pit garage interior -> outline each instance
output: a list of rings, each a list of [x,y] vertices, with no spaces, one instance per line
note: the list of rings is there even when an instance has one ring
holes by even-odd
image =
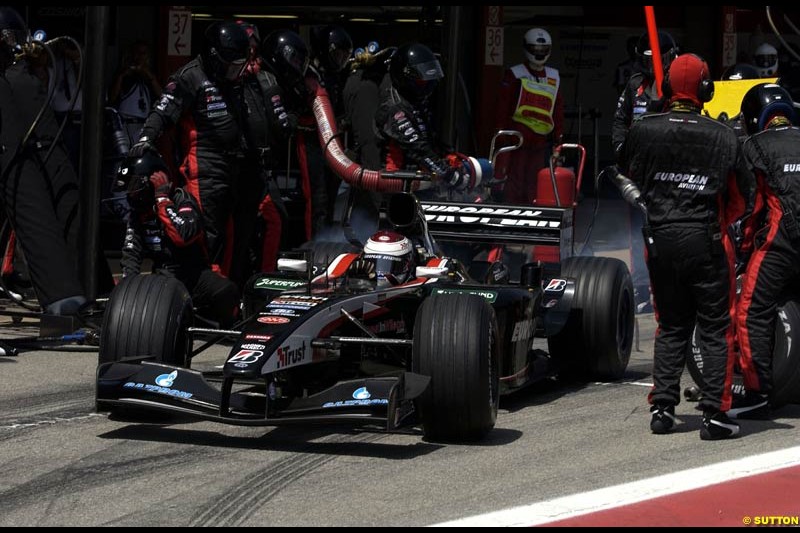
[[[310,26],[334,23],[346,28],[359,48],[375,41],[383,48],[420,40],[440,54],[446,78],[438,93],[440,131],[444,139],[461,152],[486,157],[494,127],[494,96],[504,69],[523,61],[522,37],[529,28],[542,26],[553,35],[553,51],[549,64],[560,70],[567,117],[564,142],[581,143],[589,153],[587,173],[594,174],[611,160],[610,135],[612,118],[618,97],[613,84],[616,66],[627,58],[626,41],[646,31],[644,7],[566,6],[217,6],[14,6],[26,19],[31,30],[45,30],[48,39],[67,34],[85,45],[84,121],[100,120],[105,91],[126,48],[139,38],[153,44],[153,69],[162,80],[200,51],[204,29],[215,20],[234,18],[257,23],[262,37],[275,28],[291,28],[307,38]],[[772,9],[773,21],[782,33],[774,34],[765,6],[655,6],[658,27],[672,33],[682,50],[694,52],[706,58],[717,78],[729,66],[748,57],[762,41],[780,46],[782,37],[793,43],[800,40],[793,22],[800,21],[800,10]],[[97,205],[99,197],[90,185],[100,178],[96,160],[103,138],[84,135],[80,174],[85,187],[82,206]],[[86,250],[96,249],[91,236],[97,233],[98,220],[94,209],[82,209]],[[584,179],[584,193],[594,194],[594,179]],[[89,258],[83,270],[91,277],[93,259]]]

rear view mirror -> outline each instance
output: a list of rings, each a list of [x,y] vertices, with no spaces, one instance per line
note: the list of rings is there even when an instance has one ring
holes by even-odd
[[[307,260],[303,259],[290,259],[282,258],[278,260],[278,272],[295,273],[306,273],[308,270],[309,264]]]
[[[421,266],[416,268],[416,278],[422,278],[443,279],[448,277],[449,271],[449,267],[423,267]]]

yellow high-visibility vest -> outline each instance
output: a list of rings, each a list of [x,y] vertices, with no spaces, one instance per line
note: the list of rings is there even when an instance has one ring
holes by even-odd
[[[526,126],[536,133],[542,135],[549,135],[555,128],[553,115],[557,96],[560,86],[560,76],[558,70],[549,67],[545,67],[545,78],[533,76],[525,65],[521,64],[512,68],[512,72],[521,83],[521,89],[519,98],[513,118],[514,121]]]

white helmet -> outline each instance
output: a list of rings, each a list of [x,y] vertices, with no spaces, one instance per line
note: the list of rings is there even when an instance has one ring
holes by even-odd
[[[414,252],[413,245],[407,237],[392,231],[380,231],[372,236],[364,246],[363,259],[374,263],[379,285],[385,284],[398,285],[407,282],[413,274],[414,264],[413,258]]]
[[[524,41],[525,54],[530,64],[538,69],[544,67],[550,56],[552,48],[552,40],[550,34],[545,30],[541,28],[535,28],[530,30],[525,34]]]
[[[775,47],[767,43],[762,43],[756,50],[754,56],[754,62],[762,78],[774,77],[777,75],[778,65],[778,52]]]

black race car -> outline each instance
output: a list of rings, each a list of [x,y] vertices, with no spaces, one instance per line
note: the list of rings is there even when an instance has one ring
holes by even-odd
[[[457,246],[496,246],[500,244],[549,245],[570,242],[572,210],[449,203],[420,204],[411,194],[394,195],[387,218],[392,230],[412,240],[417,263],[408,279],[392,279],[388,271],[370,262],[383,257],[347,244],[320,243],[281,259],[279,272],[255,277],[249,285],[242,306],[246,321],[233,332],[194,328],[192,303],[184,287],[176,280],[154,274],[126,279],[117,286],[107,306],[102,329],[96,395],[98,410],[151,410],[173,412],[222,423],[246,426],[273,426],[302,423],[347,423],[379,425],[389,431],[420,424],[427,439],[442,441],[473,441],[484,437],[495,424],[500,396],[554,375],[593,380],[618,380],[626,371],[634,335],[633,291],[628,267],[620,260],[596,257],[568,257],[558,264],[529,263],[507,278],[504,265],[485,261],[464,262],[441,255],[440,242],[451,241]],[[236,341],[220,371],[202,372],[191,369],[195,335],[235,336]],[[536,348],[537,338],[547,339],[548,350]]]

